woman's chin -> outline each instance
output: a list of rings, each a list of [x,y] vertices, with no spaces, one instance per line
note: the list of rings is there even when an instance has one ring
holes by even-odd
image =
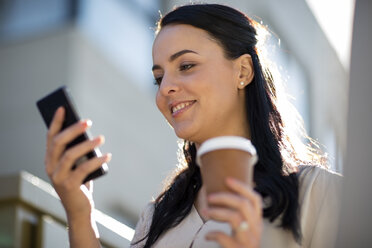
[[[190,141],[194,141],[195,134],[190,129],[184,128],[175,128],[174,130],[176,135],[178,138]]]
[[[188,133],[183,132],[175,131],[177,137],[181,139],[188,140],[190,140],[190,135],[186,134]]]

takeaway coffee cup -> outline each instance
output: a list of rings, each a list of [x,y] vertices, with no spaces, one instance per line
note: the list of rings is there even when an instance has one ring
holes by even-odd
[[[197,162],[200,166],[203,183],[206,188],[207,196],[211,193],[225,191],[229,191],[226,185],[226,178],[229,177],[235,178],[248,184],[253,186],[253,168],[257,161],[258,160],[256,150],[249,139],[237,136],[222,136],[220,137],[212,138],[202,143],[197,152]]]

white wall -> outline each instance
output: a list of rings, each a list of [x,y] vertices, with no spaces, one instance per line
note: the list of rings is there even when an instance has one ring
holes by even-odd
[[[69,75],[68,70],[68,66],[70,58],[69,54],[70,40],[70,34],[65,28],[45,35],[41,37],[31,39],[16,43],[0,46],[0,114],[1,118],[0,125],[0,156],[1,158],[0,173],[11,173],[23,169],[38,176],[45,178],[43,171],[43,153],[45,145],[44,141],[46,128],[40,117],[35,103],[39,98],[59,85],[68,82]]]
[[[372,124],[372,100],[371,96],[372,90],[372,85],[371,81],[372,75],[371,64],[372,52],[371,48],[372,32],[370,26],[372,22],[372,2],[368,0],[356,0],[352,49],[350,75],[350,82],[347,127],[347,150],[345,155],[344,176],[344,182],[342,194],[342,208],[340,222],[339,226],[340,230],[337,247],[371,247],[372,239],[370,228],[372,221],[371,208],[372,210],[372,196],[371,191],[372,185],[371,146],[372,134],[371,130]]]

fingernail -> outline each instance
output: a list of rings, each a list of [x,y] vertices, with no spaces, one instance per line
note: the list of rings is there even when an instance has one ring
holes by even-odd
[[[86,120],[86,125],[87,127],[91,127],[92,125],[92,121],[89,119]]]
[[[236,182],[234,178],[228,177],[226,180],[227,183],[230,184],[235,184],[235,182]]]
[[[107,153],[105,156],[105,161],[108,162],[111,160],[112,156],[112,154],[111,153]]]
[[[64,110],[65,109],[61,106],[59,107],[58,107],[57,111],[57,115],[60,116],[63,114]]]
[[[102,144],[103,142],[103,137],[101,136],[99,136],[95,138],[91,141],[95,144],[94,145]]]
[[[105,139],[103,135],[99,135],[97,139],[98,139],[100,144],[103,144],[105,141]]]
[[[82,126],[85,128],[91,127],[92,125],[92,121],[90,119],[86,119],[86,120],[81,121]]]

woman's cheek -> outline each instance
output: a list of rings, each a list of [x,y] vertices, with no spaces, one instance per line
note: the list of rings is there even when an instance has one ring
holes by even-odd
[[[164,111],[164,104],[165,102],[160,95],[159,92],[158,92],[156,96],[156,104],[158,109],[163,115],[165,114]]]

